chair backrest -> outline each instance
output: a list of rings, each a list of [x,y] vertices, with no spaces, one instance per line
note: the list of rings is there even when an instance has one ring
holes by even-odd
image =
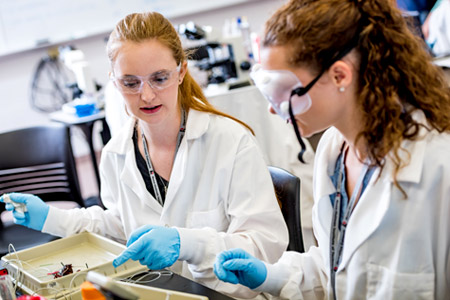
[[[302,235],[301,224],[300,199],[300,179],[287,171],[278,167],[268,166],[271,175],[275,190],[280,206],[281,210],[289,231],[289,239],[288,250],[300,252],[304,252],[304,247]]]
[[[29,193],[37,195],[45,201],[75,201],[81,208],[85,206],[81,193],[71,143],[70,132],[67,126],[56,122],[46,125],[20,129],[0,134],[0,194],[14,192]],[[0,209],[4,209],[4,205],[0,205]]]

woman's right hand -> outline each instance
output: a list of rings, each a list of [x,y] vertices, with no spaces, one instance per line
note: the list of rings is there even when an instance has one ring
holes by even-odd
[[[6,210],[13,212],[14,222],[15,223],[41,232],[49,211],[49,206],[37,196],[30,194],[14,193],[9,194],[0,196],[0,201],[6,204],[5,206]],[[8,200],[5,201],[6,196],[9,196],[10,200],[15,203],[8,203]],[[23,209],[19,206],[14,204],[24,204],[25,207]]]
[[[219,279],[223,281],[235,284],[241,284],[252,289],[256,288],[264,282],[267,276],[267,269],[263,262],[250,255],[250,254],[241,249],[231,249],[233,250],[224,251],[217,256],[214,266],[214,272]]]

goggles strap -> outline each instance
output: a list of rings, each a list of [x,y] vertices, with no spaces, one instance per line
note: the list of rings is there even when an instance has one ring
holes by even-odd
[[[301,137],[300,130],[299,132],[298,126],[295,120],[292,108],[292,96],[295,95],[302,96],[306,94],[309,90],[318,80],[328,68],[330,68],[333,63],[341,59],[346,55],[354,48],[358,45],[359,39],[359,35],[356,35],[348,44],[344,49],[343,49],[333,58],[327,63],[325,68],[305,87],[300,87],[295,89],[291,91],[289,102],[289,110],[288,108],[290,118],[294,128],[295,133],[301,147],[301,150],[298,155],[299,162],[306,163],[303,158],[304,152],[306,151],[306,147],[304,142]]]
[[[292,110],[292,101],[290,98],[289,103],[289,110],[288,108],[290,118],[293,125],[296,136],[301,147],[301,151],[299,152],[298,157],[299,161],[305,164],[306,163],[303,158],[303,156],[306,150],[306,146],[304,142],[301,137],[301,135]]]

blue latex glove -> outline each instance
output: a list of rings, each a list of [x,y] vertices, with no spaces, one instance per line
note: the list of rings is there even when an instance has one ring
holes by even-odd
[[[267,269],[263,262],[250,255],[250,254],[241,249],[233,249],[226,251],[224,251],[217,256],[214,266],[214,272],[219,279],[223,281],[235,284],[241,284],[252,289],[256,288],[264,282],[267,276]]]
[[[138,260],[142,265],[146,265],[150,270],[159,270],[173,265],[178,259],[180,252],[180,239],[178,231],[173,228],[149,225],[144,225],[133,232],[127,243],[128,248],[119,255],[113,262],[113,266],[117,267],[124,263],[129,259]]]
[[[37,196],[30,194],[12,193],[8,194],[11,200],[18,203],[25,203],[27,211],[24,213],[17,211],[13,205],[8,202],[5,207],[7,211],[13,211],[14,223],[15,223],[41,232],[49,211],[49,206]],[[0,202],[4,202],[4,194],[0,198]]]

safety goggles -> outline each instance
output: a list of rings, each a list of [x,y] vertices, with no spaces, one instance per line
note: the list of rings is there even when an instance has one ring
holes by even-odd
[[[119,91],[125,94],[140,94],[142,90],[145,83],[148,83],[151,88],[155,90],[162,90],[172,85],[178,81],[178,75],[182,64],[179,64],[176,69],[171,71],[167,70],[161,70],[145,76],[131,75],[127,75],[119,77],[111,76],[111,80],[113,80],[115,84]]]
[[[250,76],[257,87],[268,100],[278,115],[286,120],[290,119],[293,125],[295,133],[301,148],[298,158],[304,164],[303,154],[306,150],[306,146],[302,139],[298,126],[295,119],[295,115],[301,114],[307,111],[311,105],[311,99],[308,92],[312,87],[329,68],[336,62],[348,54],[352,49],[358,45],[359,41],[359,34],[356,34],[344,48],[326,62],[320,73],[308,84],[304,86],[297,77],[292,72],[285,70],[263,70],[260,65],[255,65],[252,70]],[[361,32],[360,28],[357,32]]]
[[[285,120],[289,119],[289,101],[291,101],[292,109],[294,115],[306,112],[311,107],[311,98],[307,93],[313,85],[318,79],[317,77],[305,87],[292,72],[285,70],[265,70],[259,65],[255,65],[252,70],[250,76],[257,87],[269,102],[278,115],[280,115]]]

